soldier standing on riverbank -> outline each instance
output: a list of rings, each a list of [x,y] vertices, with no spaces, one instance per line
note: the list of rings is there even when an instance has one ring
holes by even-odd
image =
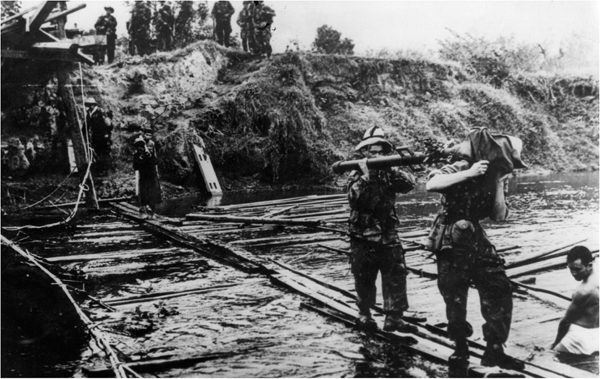
[[[116,34],[117,22],[114,16],[111,15],[114,13],[114,8],[105,6],[106,14],[99,17],[95,25],[96,33],[98,35],[106,35],[106,49],[101,49],[96,58],[96,62],[100,64],[104,64],[104,56],[106,53],[109,64],[113,62],[115,54],[116,40]]]
[[[376,329],[377,325],[372,318],[370,309],[375,305],[376,295],[376,278],[381,271],[383,296],[386,315],[384,327],[385,331],[415,332],[417,327],[403,323],[402,315],[408,308],[406,289],[406,277],[407,273],[403,250],[396,229],[399,223],[395,209],[396,193],[407,193],[414,189],[415,181],[412,175],[395,168],[376,170],[368,168],[364,160],[360,165],[362,172],[355,171],[351,172],[348,184],[348,199],[351,210],[349,221],[349,229],[351,245],[351,267],[355,282],[359,312],[357,324],[366,329]],[[362,142],[356,147],[356,151],[361,151],[368,157],[377,157],[391,153],[393,147],[384,137],[383,131],[377,127],[373,127],[366,131]]]
[[[95,172],[100,176],[105,175],[112,165],[111,162],[112,130],[113,128],[112,124],[111,113],[106,114],[99,108],[95,99],[90,97],[85,100],[86,114],[86,121],[87,127],[91,135],[91,143],[95,156]]]
[[[164,1],[160,1],[161,7],[158,11],[156,15],[156,27],[158,38],[158,51],[170,51],[172,47],[173,28],[175,19],[174,18],[173,12],[169,4]]]
[[[470,157],[431,171],[426,187],[428,191],[442,193],[442,210],[436,219],[429,237],[432,251],[437,255],[438,275],[438,286],[445,302],[449,337],[455,341],[455,350],[449,361],[451,368],[463,368],[468,365],[469,353],[467,338],[473,334],[473,327],[466,321],[468,289],[472,283],[478,291],[481,301],[481,312],[486,322],[483,326],[483,334],[487,344],[481,363],[485,366],[497,366],[508,369],[522,369],[525,365],[504,353],[503,345],[508,339],[512,315],[512,286],[504,270],[504,260],[500,258],[479,222],[488,217],[495,221],[504,221],[508,214],[505,199],[505,180],[514,168],[526,168],[520,159],[521,141],[513,137],[492,136],[484,129],[477,129],[470,134],[468,139],[459,146],[457,156]]]
[[[264,5],[264,1],[254,1],[254,13],[253,17],[254,29],[254,37],[257,53],[260,58],[264,54],[269,60],[272,52],[272,48],[270,44],[271,36],[271,26],[273,22],[273,19],[276,15],[274,10],[268,6]]]
[[[237,23],[241,30],[242,47],[245,52],[253,52],[255,48],[254,47],[254,28],[253,17],[254,7],[252,1],[243,1],[243,8],[240,12],[237,19]]]
[[[215,24],[214,29],[215,38],[218,43],[223,46],[229,47],[229,43],[230,35],[232,30],[231,25],[231,18],[235,11],[233,7],[229,1],[221,0],[215,3],[211,12],[211,16]]]

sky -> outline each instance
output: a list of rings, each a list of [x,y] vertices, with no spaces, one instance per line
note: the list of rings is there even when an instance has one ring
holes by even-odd
[[[550,1],[546,0],[528,1],[364,1],[266,1],[276,12],[273,26],[272,45],[275,53],[283,52],[292,40],[297,40],[302,48],[309,49],[316,36],[316,29],[325,24],[342,33],[342,38],[348,38],[354,41],[356,55],[363,55],[369,50],[434,50],[438,48],[438,42],[451,36],[449,29],[460,34],[468,33],[493,39],[500,36],[513,37],[518,41],[549,46],[558,52],[559,42],[573,36],[590,45],[590,53],[597,62],[599,42],[599,1]],[[91,29],[97,18],[104,13],[103,7],[109,5],[115,8],[115,16],[118,22],[117,35],[126,35],[125,23],[131,17],[124,1],[90,1],[84,2],[70,1],[68,8],[86,2],[87,7],[69,16],[67,27],[73,27],[75,23],[81,29]],[[234,21],[242,7],[242,1],[231,1],[235,10]],[[22,1],[24,8],[40,2],[36,1]],[[239,27],[232,21],[233,33],[239,33]],[[211,10],[215,1],[208,1]]]

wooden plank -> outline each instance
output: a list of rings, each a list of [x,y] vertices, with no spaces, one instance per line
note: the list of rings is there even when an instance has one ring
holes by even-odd
[[[58,3],[57,1],[45,1],[39,5],[37,9],[31,17],[27,20],[26,29],[27,32],[32,32],[38,31],[41,25],[45,23],[47,18]]]
[[[216,242],[198,238],[198,237],[182,232],[175,227],[166,225],[162,225],[157,221],[144,219],[138,216],[137,212],[133,212],[129,209],[118,204],[112,204],[112,207],[118,210],[122,216],[135,220],[148,230],[192,249],[203,255],[245,271],[261,273],[266,269],[259,263],[257,259],[248,253],[238,252],[231,248]]]
[[[301,213],[292,215],[284,216],[281,218],[286,219],[308,218],[312,218],[317,216],[334,215],[338,215],[342,213],[344,213],[349,214],[348,209],[349,208],[340,208],[332,210],[319,212],[309,213]]]
[[[214,196],[222,195],[223,192],[209,156],[204,150],[204,148],[190,142],[192,149],[194,152],[195,159],[200,169],[207,191]]]
[[[582,240],[570,243],[546,252],[544,252],[510,263],[507,264],[506,267],[507,268],[519,267],[538,260],[538,259],[543,257],[570,247],[580,243],[585,242],[587,238]]]
[[[256,224],[266,224],[289,225],[294,225],[307,226],[318,225],[321,223],[318,221],[307,221],[298,219],[290,220],[275,218],[246,217],[230,216],[221,216],[205,214],[193,213],[186,216],[188,219],[197,220],[204,220],[216,222],[238,222]]]
[[[267,218],[282,214],[283,214],[293,209],[298,207],[298,204],[287,207],[282,208],[284,209],[277,209],[268,213],[263,215],[262,217]]]
[[[280,205],[294,203],[305,203],[309,202],[314,203],[318,203],[322,202],[326,199],[339,198],[348,196],[345,194],[335,194],[333,195],[312,195],[299,197],[289,198],[274,200],[253,202],[249,203],[237,204],[230,205],[217,207],[217,209],[228,210],[232,210],[245,208],[264,207],[262,206]]]
[[[12,21],[36,9],[37,9],[38,6],[33,6],[35,7],[30,7],[23,10],[18,13],[0,21],[0,24],[4,24],[8,22]]]
[[[153,293],[135,296],[125,297],[114,299],[103,299],[103,303],[113,306],[129,305],[138,303],[185,296],[195,294],[206,293],[238,286],[245,283],[234,283],[232,284],[227,284],[209,287],[189,289],[185,290]]]
[[[255,238],[256,239],[239,240],[230,242],[230,244],[235,245],[250,245],[261,244],[270,242],[285,241],[291,241],[309,239],[313,237],[326,236],[324,235],[331,236],[333,234],[329,233],[317,232],[319,233],[313,233],[297,235],[282,235],[273,237]]]
[[[53,263],[79,262],[103,259],[125,259],[143,255],[158,254],[166,254],[179,249],[171,246],[171,248],[158,249],[154,248],[148,249],[134,250],[118,251],[105,253],[91,254],[85,254],[71,255],[52,257],[45,258],[46,261]]]

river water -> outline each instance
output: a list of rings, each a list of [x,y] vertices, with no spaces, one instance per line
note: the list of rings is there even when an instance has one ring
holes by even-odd
[[[156,317],[160,303],[120,307],[117,315],[99,311],[91,316],[109,336],[112,344],[125,355],[133,359],[166,358],[221,353],[219,357],[182,368],[168,369],[143,376],[181,377],[446,377],[446,366],[428,362],[405,351],[402,347],[383,342],[301,307],[306,299],[271,283],[260,275],[250,275],[210,260],[182,252],[168,262],[151,256],[130,264],[121,272],[109,274],[110,265],[76,266],[97,281],[86,289],[94,296],[101,298],[119,297],[151,291],[163,291],[231,285],[226,289],[199,295],[174,298],[166,301],[171,312]],[[599,246],[599,186],[597,173],[568,173],[539,176],[523,176],[511,180],[509,190],[512,219],[504,224],[487,225],[490,237],[497,247],[519,245],[519,249],[504,256],[508,262],[524,254],[533,254],[587,238],[584,244],[594,251]],[[541,296],[534,299],[516,296],[513,316],[514,326],[508,349],[536,354],[552,342],[558,321],[531,328],[518,327],[550,313],[562,314],[568,304]],[[352,279],[346,257],[314,246],[313,247],[254,249],[253,253],[270,257],[344,288],[352,289]],[[408,278],[410,314],[426,318],[433,324],[445,321],[440,297],[433,281],[411,274]],[[428,228],[438,208],[438,195],[426,193],[422,184],[414,192],[398,197],[398,212],[403,222],[412,227]],[[192,211],[195,205],[221,205],[306,195],[300,191],[236,196],[206,201],[193,197],[166,202],[157,213],[173,216],[182,216]],[[535,275],[538,285],[570,296],[577,284],[565,270],[554,270]],[[72,375],[81,375],[80,367],[89,365],[96,353],[84,348],[81,360],[46,365],[36,373],[40,376],[61,376],[70,371]],[[123,327],[143,312],[152,316],[153,332],[135,337],[123,333]],[[476,330],[474,340],[481,340],[480,319],[476,293],[469,301],[469,319]],[[597,359],[585,368],[598,373]],[[170,243],[156,242],[151,246],[170,247]],[[348,248],[343,242],[333,247]]]

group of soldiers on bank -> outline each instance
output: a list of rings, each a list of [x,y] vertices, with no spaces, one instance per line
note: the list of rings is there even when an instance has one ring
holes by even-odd
[[[275,13],[273,9],[266,5],[261,1],[243,1],[243,8],[238,15],[236,22],[241,30],[242,49],[246,52],[250,52],[260,57],[265,56],[270,59],[272,51],[270,43],[271,37],[271,27]],[[213,7],[211,15],[215,23],[214,33],[216,41],[221,45],[228,47],[230,43],[231,25],[231,19],[235,10],[229,1],[218,1]]]
[[[257,56],[270,58],[272,51],[270,43],[271,37],[271,27],[276,12],[262,1],[243,1],[243,7],[238,16],[236,22],[241,30],[241,41],[243,50]],[[136,52],[141,55],[149,54],[152,50],[149,29],[149,23],[152,17],[152,11],[148,5],[143,3],[133,9],[131,18],[127,23],[127,29],[130,36],[129,53],[133,56]],[[109,6],[104,8],[106,13],[98,18],[94,26],[98,36],[105,36],[106,40],[105,44],[94,53],[97,64],[103,64],[106,56],[109,64],[113,62],[115,56],[117,19],[113,16],[114,8]],[[172,8],[166,1],[160,1],[160,6],[155,14],[154,22],[157,41],[156,50],[161,51],[170,51],[173,47],[173,37],[175,18]],[[219,1],[214,4],[211,13],[213,21],[213,38],[222,46],[229,47],[232,29],[231,20],[236,11],[229,1]]]

